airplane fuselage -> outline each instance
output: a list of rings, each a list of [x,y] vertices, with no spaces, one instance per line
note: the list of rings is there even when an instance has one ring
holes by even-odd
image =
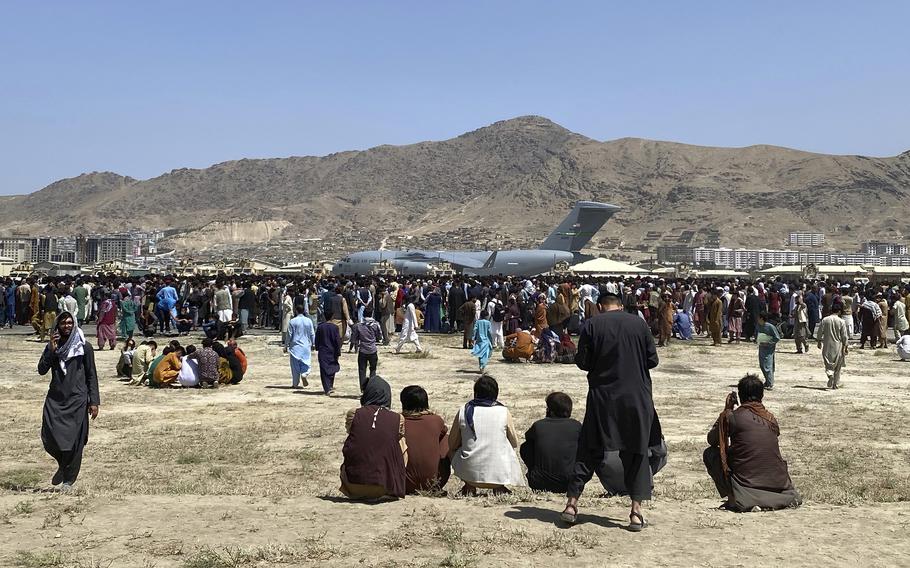
[[[493,253],[492,251],[445,251],[423,250],[397,250],[365,251],[351,254],[343,258],[333,266],[332,273],[345,275],[368,274],[377,263],[386,261],[400,274],[409,275],[426,274],[439,265],[447,262],[457,271],[463,274],[480,276],[499,275],[536,275],[551,271],[555,265],[561,262],[573,262],[574,254],[566,251],[533,249],[535,250],[511,250],[497,251],[492,263],[488,263]],[[466,266],[457,262],[461,261],[473,265]]]

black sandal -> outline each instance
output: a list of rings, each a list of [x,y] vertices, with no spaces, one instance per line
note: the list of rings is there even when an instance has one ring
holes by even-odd
[[[567,505],[564,510],[560,515],[560,520],[570,525],[573,525],[577,523],[577,519],[578,511],[577,505]],[[566,512],[571,508],[575,513],[570,513]]]
[[[636,512],[630,512],[630,521],[633,517],[637,517],[641,523],[633,523],[631,521],[627,528],[631,532],[639,532],[648,527],[648,523],[640,513]]]

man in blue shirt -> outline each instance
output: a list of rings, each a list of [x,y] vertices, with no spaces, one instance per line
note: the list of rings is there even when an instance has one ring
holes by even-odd
[[[315,332],[311,319],[305,315],[306,307],[304,303],[296,303],[294,307],[296,316],[291,319],[288,325],[288,332],[287,351],[289,355],[292,378],[292,387],[297,389],[302,381],[303,386],[308,386],[307,378],[310,371],[311,355],[311,350],[315,340]]]

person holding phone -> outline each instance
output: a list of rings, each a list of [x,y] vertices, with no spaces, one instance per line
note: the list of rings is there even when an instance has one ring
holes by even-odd
[[[738,382],[737,390],[728,394],[724,409],[706,437],[709,445],[703,455],[704,464],[720,495],[727,499],[719,508],[733,511],[744,512],[760,509],[779,509],[801,505],[801,497],[793,486],[788,471],[787,463],[782,457],[779,446],[780,427],[774,415],[764,407],[762,402],[765,386],[756,374],[748,374]]]
[[[42,376],[52,372],[48,393],[44,404],[41,437],[45,449],[58,463],[58,469],[52,480],[53,486],[63,484],[61,490],[65,492],[70,491],[80,472],[83,450],[88,440],[89,418],[95,419],[99,413],[100,399],[93,349],[86,341],[81,329],[75,326],[75,322],[71,313],[63,312],[54,321],[50,340],[38,363],[38,372]]]

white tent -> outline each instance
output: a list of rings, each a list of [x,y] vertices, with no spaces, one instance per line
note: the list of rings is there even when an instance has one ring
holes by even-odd
[[[699,278],[715,278],[738,277],[749,277],[749,272],[738,271],[730,269],[713,269],[709,270],[700,270],[695,272]]]
[[[648,272],[648,271],[629,264],[605,258],[596,258],[570,267],[570,271],[577,273],[610,275],[643,274]]]

